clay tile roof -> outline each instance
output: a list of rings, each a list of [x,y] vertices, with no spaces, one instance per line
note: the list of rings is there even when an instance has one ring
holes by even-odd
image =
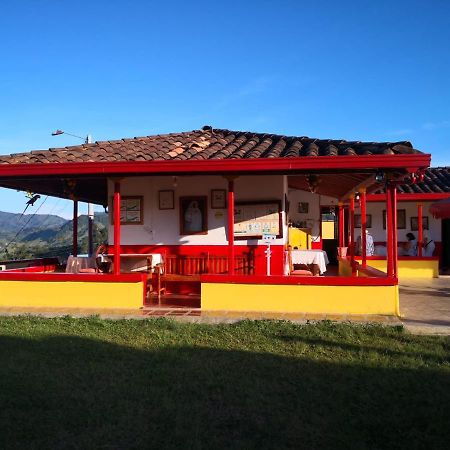
[[[208,125],[199,130],[185,132],[138,137],[98,142],[62,148],[54,148],[10,155],[0,155],[0,164],[17,164],[40,163],[110,161],[148,161],[152,160],[227,159],[284,158],[308,156],[308,157],[360,155],[402,154],[421,153],[412,147],[411,142],[366,142],[309,138],[304,136],[287,136],[271,134],[214,129]]]
[[[414,184],[402,184],[397,186],[398,193],[411,193],[415,194],[430,193],[450,193],[450,167],[437,167],[426,169],[423,182],[418,182]],[[375,193],[384,193],[384,190],[380,190]]]

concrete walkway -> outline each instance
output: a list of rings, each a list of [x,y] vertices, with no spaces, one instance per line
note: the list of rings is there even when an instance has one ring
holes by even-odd
[[[416,334],[441,334],[450,335],[450,276],[446,275],[436,279],[422,281],[420,280],[411,280],[400,282],[400,311],[403,323],[410,332]]]

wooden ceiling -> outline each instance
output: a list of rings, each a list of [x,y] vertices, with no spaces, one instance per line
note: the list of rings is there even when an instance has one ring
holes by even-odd
[[[315,193],[336,198],[341,198],[353,190],[357,191],[357,186],[369,180],[373,179],[373,175],[365,173],[342,173],[338,174],[317,174],[317,186],[315,190]],[[295,189],[307,191],[311,191],[308,181],[308,175],[297,175],[288,177],[288,187],[291,189]]]

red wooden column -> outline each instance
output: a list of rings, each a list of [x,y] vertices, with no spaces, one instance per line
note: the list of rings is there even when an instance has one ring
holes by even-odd
[[[228,271],[229,275],[234,275],[235,269],[235,259],[234,236],[234,204],[235,200],[234,189],[234,178],[228,178]]]
[[[120,190],[120,181],[115,181],[114,184],[114,275],[120,275],[120,252],[121,254],[120,241],[121,228],[120,217],[120,206],[121,201]]]
[[[396,183],[392,183],[391,191],[392,201],[393,228],[392,230],[393,252],[393,271],[394,277],[398,277],[398,235],[397,231],[398,227],[397,220],[397,192]]]
[[[342,202],[339,202],[338,205],[338,237],[339,247],[344,247],[345,243],[344,232],[344,206]]]
[[[353,194],[350,198],[349,207],[349,225],[350,229],[349,238],[349,247],[351,259],[352,275],[354,276],[356,275],[355,254],[355,239],[354,235],[355,213],[355,199]]]
[[[418,211],[418,256],[422,258],[423,250],[423,205],[419,203],[418,205],[417,203]]]
[[[78,254],[78,201],[74,199],[73,204],[73,246],[72,253],[75,258]]]
[[[387,245],[387,277],[393,277],[394,275],[393,260],[394,256],[393,243],[394,232],[393,227],[394,226],[393,221],[392,195],[392,190],[391,185],[389,182],[386,189],[386,223]]]
[[[366,244],[367,240],[366,231],[367,226],[366,217],[366,189],[360,189],[360,198],[361,220],[361,246],[362,266],[366,268],[367,262],[367,253]]]

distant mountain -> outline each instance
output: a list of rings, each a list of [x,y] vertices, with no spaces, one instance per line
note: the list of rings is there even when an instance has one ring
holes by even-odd
[[[55,215],[45,215],[41,214],[31,215],[23,215],[4,212],[0,212],[0,260],[5,259],[45,256],[66,256],[70,253],[72,244],[73,228],[72,220],[68,220]],[[94,247],[107,240],[108,214],[96,212],[94,219]],[[78,219],[78,241],[80,253],[86,253],[88,242],[88,219],[86,215],[80,215]],[[7,253],[4,252],[7,246]]]
[[[16,233],[23,227],[23,232],[28,233],[34,230],[47,229],[58,229],[67,222],[67,220],[55,215],[42,215],[38,214],[34,215],[10,213],[0,211],[0,237]]]

